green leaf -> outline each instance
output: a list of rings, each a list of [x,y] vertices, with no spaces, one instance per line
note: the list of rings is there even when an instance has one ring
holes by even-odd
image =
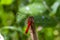
[[[1,0],[1,4],[8,5],[12,4],[13,0]]]
[[[28,14],[35,15],[39,13],[43,13],[46,9],[43,4],[39,3],[34,3],[32,4],[31,4],[27,6],[20,8],[20,12],[23,13]]]
[[[12,24],[14,20],[14,16],[12,12],[9,13],[9,14],[5,12],[4,14],[4,11],[1,15],[2,23],[4,26],[7,26]]]
[[[55,15],[60,4],[58,3],[60,2],[55,2],[51,7],[52,10],[49,15],[52,16],[54,16]]]

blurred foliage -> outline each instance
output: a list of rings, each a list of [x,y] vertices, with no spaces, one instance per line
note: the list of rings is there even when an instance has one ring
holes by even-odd
[[[25,35],[25,33],[24,33],[26,29],[27,25],[26,26],[27,22],[26,22],[28,17],[31,16],[33,16],[35,21],[36,31],[37,29],[36,33],[37,32],[39,40],[60,40],[60,0],[0,0],[0,32],[4,37],[5,40],[30,40],[31,39],[30,36],[30,31],[29,33]],[[37,30],[38,28],[39,27],[41,26],[43,28],[40,30]]]

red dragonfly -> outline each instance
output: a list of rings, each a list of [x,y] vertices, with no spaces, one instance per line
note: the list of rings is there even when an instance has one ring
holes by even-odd
[[[28,18],[28,25],[26,30],[25,33],[28,33],[28,31],[31,26],[33,21],[33,17],[32,16]]]

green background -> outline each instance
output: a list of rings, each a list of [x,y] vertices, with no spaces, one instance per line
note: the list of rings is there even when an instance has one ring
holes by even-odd
[[[29,16],[33,16],[34,18],[36,30],[38,37],[39,40],[60,40],[60,0],[0,0],[0,32],[3,36],[5,40],[31,40],[30,33],[29,31],[28,34],[24,35],[26,34],[24,34],[27,26],[27,20],[26,20]]]

